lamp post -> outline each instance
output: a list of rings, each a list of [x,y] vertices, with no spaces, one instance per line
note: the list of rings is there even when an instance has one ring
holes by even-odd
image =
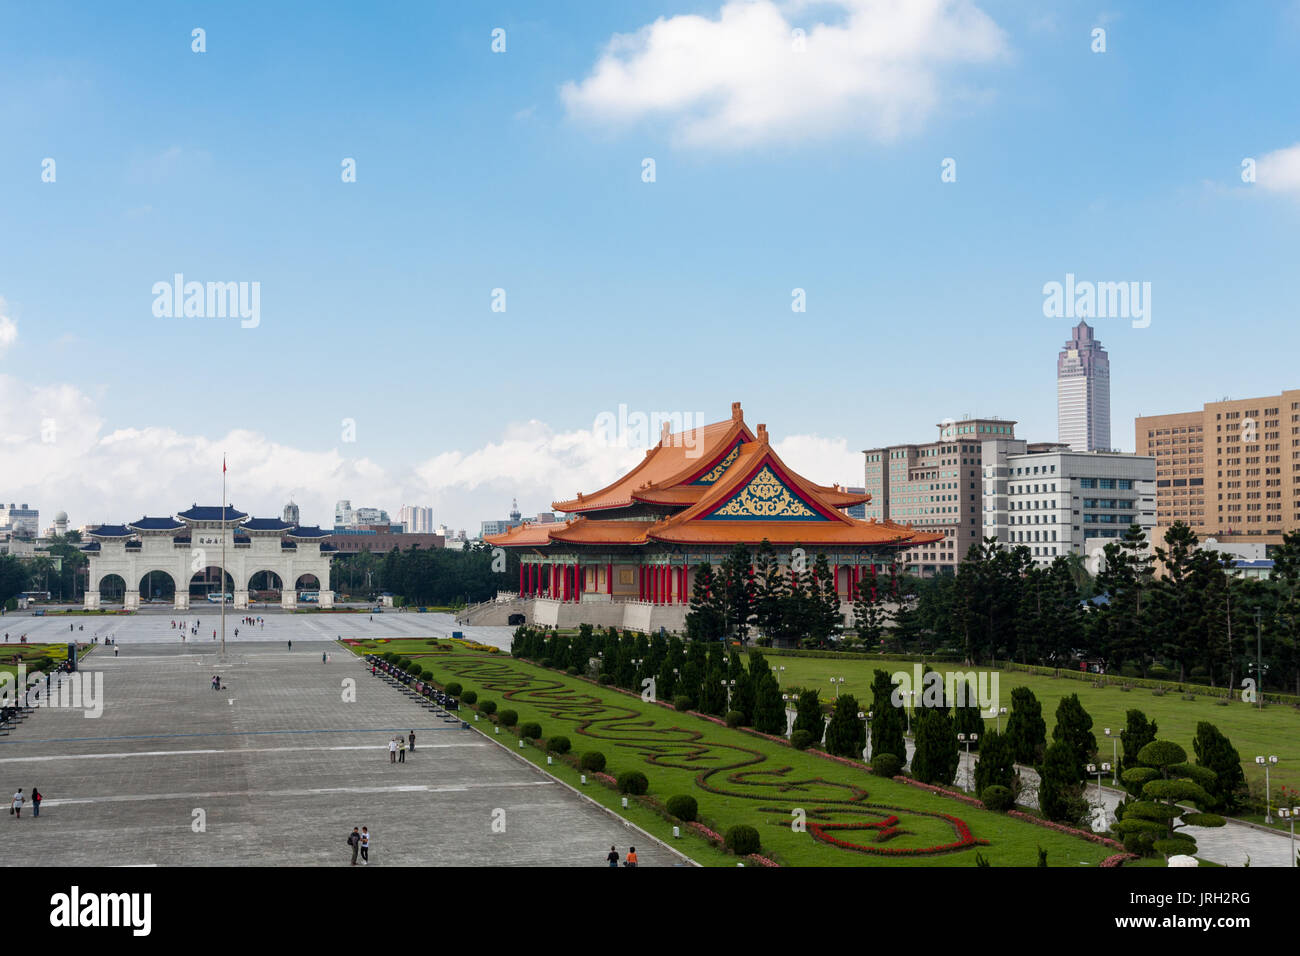
[[[1002,716],[1007,715],[1007,707],[1003,706],[998,708],[997,723],[997,727],[999,735],[1001,734],[1000,723]]]
[[[1297,867],[1297,858],[1295,844],[1295,818],[1300,815],[1300,806],[1295,806],[1290,808],[1284,807],[1279,808],[1279,816],[1289,820],[1290,825],[1291,847],[1291,867]]]
[[[726,679],[721,679],[721,685],[726,689],[727,695],[727,709],[729,713],[731,709],[732,690],[736,683],[734,679],[729,681]]]
[[[1265,768],[1266,782],[1266,816],[1265,820],[1266,824],[1272,824],[1270,785],[1270,779],[1269,770],[1271,765],[1275,765],[1278,761],[1277,755],[1270,755],[1266,758],[1262,755],[1255,758],[1256,765],[1261,765]]]
[[[977,733],[966,734],[961,732],[957,736],[958,742],[965,744],[967,769],[966,776],[966,780],[963,787],[968,793],[973,787],[973,767],[970,766],[971,762],[970,747],[971,743],[977,741],[979,736]]]
[[[1113,735],[1111,728],[1107,727],[1103,729],[1105,736],[1112,739],[1113,748],[1112,773],[1112,786],[1118,786],[1117,771],[1118,767],[1117,752],[1118,735]]]
[[[832,677],[830,680],[834,691],[835,699],[838,700],[839,687],[844,681],[844,677]]]
[[[906,730],[907,736],[911,736],[910,727],[911,708],[914,706],[914,699],[916,695],[916,690],[908,690],[903,693],[909,700],[905,712],[907,719],[907,726]]]
[[[780,685],[781,675],[784,671],[786,669],[784,665],[781,665],[773,670],[775,675],[778,687],[779,689]]]
[[[1087,772],[1091,774],[1095,773],[1097,776],[1098,798],[1100,801],[1102,798],[1102,790],[1101,777],[1104,772],[1111,770],[1111,764],[1104,762],[1099,766],[1090,763],[1087,766]]]
[[[857,716],[864,721],[865,742],[863,752],[863,761],[868,759],[870,737],[869,739],[869,712],[859,711]]]

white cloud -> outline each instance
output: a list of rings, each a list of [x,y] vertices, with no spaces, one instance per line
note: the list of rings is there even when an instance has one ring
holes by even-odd
[[[1300,198],[1300,143],[1271,152],[1259,158],[1256,165],[1256,182],[1262,188],[1271,192],[1288,193]]]
[[[559,432],[536,420],[509,425],[500,439],[473,449],[439,452],[410,468],[392,468],[365,457],[347,457],[347,446],[317,452],[279,443],[258,432],[238,428],[216,438],[154,426],[110,428],[90,397],[72,385],[37,386],[0,374],[0,475],[5,475],[4,500],[30,503],[41,510],[44,526],[57,510],[67,510],[74,528],[86,523],[121,523],[147,515],[170,515],[191,505],[220,503],[222,453],[228,458],[228,501],[258,517],[277,516],[291,498],[300,506],[304,523],[330,525],[336,500],[349,498],[355,506],[385,507],[395,520],[402,504],[433,505],[435,521],[476,534],[482,519],[504,518],[514,497],[527,517],[549,508],[552,501],[599,489],[637,465],[646,449],[614,444],[594,428]],[[842,439],[798,434],[779,441],[777,451],[790,466],[819,484],[861,485],[861,456]]]
[[[994,62],[1008,51],[1004,32],[969,0],[786,0],[727,0],[714,19],[692,14],[661,18],[632,34],[616,34],[587,78],[565,84],[560,93],[572,117],[596,123],[618,123],[658,117],[672,122],[678,140],[688,145],[731,148],[853,131],[887,141],[918,128],[941,101],[941,72],[954,64]],[[811,22],[799,14],[831,8],[843,15],[838,23]],[[805,30],[805,49],[798,53],[791,33],[796,27]]]
[[[0,296],[0,356],[17,340],[17,324],[7,315],[7,307],[4,298]]]
[[[840,484],[845,487],[861,487],[864,479],[864,459],[860,450],[851,449],[846,438],[826,438],[816,435],[790,435],[774,443],[774,450],[788,466],[809,480],[822,485]]]

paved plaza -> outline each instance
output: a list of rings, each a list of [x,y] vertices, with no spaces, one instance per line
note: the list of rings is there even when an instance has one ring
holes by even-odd
[[[276,606],[257,606],[244,610],[227,609],[226,630],[227,643],[240,642],[333,640],[340,638],[450,637],[453,631],[462,632],[467,639],[509,650],[514,627],[502,626],[466,626],[457,624],[451,614],[386,611],[381,613],[325,612],[287,612]],[[205,652],[213,642],[213,631],[220,633],[220,605],[202,605],[183,613],[159,605],[133,614],[49,615],[36,617],[29,612],[12,612],[0,618],[0,644],[8,633],[9,643],[17,643],[24,633],[29,643],[78,641],[88,643],[94,638],[114,637],[122,647],[139,643],[181,643],[180,634],[170,623],[183,620],[199,628],[198,638],[186,634],[186,645],[202,644]],[[247,627],[238,622],[245,616],[264,618],[263,626]]]
[[[349,865],[346,837],[354,826],[368,825],[373,834],[372,865],[602,865],[611,843],[622,853],[635,844],[643,865],[672,865],[681,859],[476,732],[443,721],[377,678],[337,645],[308,636],[318,629],[347,633],[341,616],[282,615],[263,632],[276,639],[232,641],[222,665],[211,642],[167,640],[170,618],[120,618],[120,657],[102,644],[83,660],[83,673],[103,673],[103,716],[88,720],[79,709],[38,709],[9,736],[0,737],[0,778],[7,794],[36,787],[45,795],[40,818],[8,816],[11,845],[26,863],[45,865]],[[414,729],[417,745],[404,764],[390,764],[386,742]],[[344,679],[355,680],[356,702],[344,702]],[[57,624],[48,635],[28,627],[29,639],[54,639]],[[210,677],[218,672],[228,689],[212,691]],[[504,821],[504,832],[493,832],[494,819]],[[293,634],[293,652],[279,640]],[[399,637],[395,624],[380,632]]]

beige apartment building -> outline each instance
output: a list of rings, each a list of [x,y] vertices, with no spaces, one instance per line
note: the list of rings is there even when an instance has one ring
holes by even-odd
[[[905,559],[909,572],[925,576],[954,571],[972,544],[982,539],[982,454],[984,442],[996,439],[1014,439],[1014,421],[989,417],[940,422],[937,440],[920,444],[903,444],[865,450],[865,489],[872,497],[865,507],[865,519],[890,520],[919,530],[942,533],[943,539],[907,550]]]
[[[1224,543],[1280,544],[1282,534],[1300,528],[1300,390],[1287,390],[1276,396],[1206,403],[1200,411],[1138,417],[1135,421],[1136,453],[1156,458],[1157,533],[1179,519],[1190,525],[1200,537],[1211,536]]]

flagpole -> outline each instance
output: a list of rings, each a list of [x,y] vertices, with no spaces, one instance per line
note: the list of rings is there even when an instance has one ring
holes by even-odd
[[[226,463],[225,458],[223,454],[222,505],[222,524],[221,581],[221,645],[220,649],[221,659],[224,663],[226,655],[225,650],[225,615],[226,609],[225,592],[226,570],[225,565],[226,547]]]

